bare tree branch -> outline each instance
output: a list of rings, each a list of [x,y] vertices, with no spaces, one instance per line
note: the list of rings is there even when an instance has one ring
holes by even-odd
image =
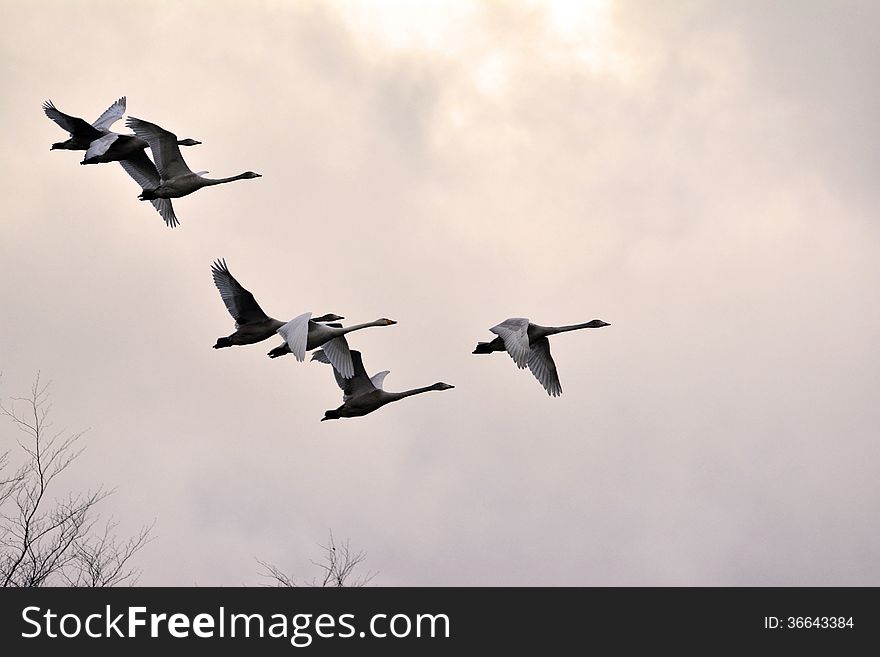
[[[371,572],[356,576],[354,572],[366,558],[366,553],[362,551],[354,552],[351,548],[348,540],[337,547],[332,531],[330,529],[328,542],[320,546],[324,552],[322,561],[311,561],[321,572],[320,576],[312,579],[307,585],[318,587],[365,587],[377,574]],[[262,566],[261,576],[270,580],[268,586],[285,587],[294,587],[298,586],[292,577],[273,564],[257,559],[258,563]]]
[[[102,487],[82,493],[70,493],[64,498],[49,500],[49,489],[58,476],[74,463],[84,450],[76,445],[85,432],[69,434],[65,430],[50,434],[49,383],[42,384],[38,373],[28,396],[11,399],[8,405],[0,401],[0,417],[5,417],[27,437],[16,440],[25,462],[10,475],[3,475],[9,464],[10,451],[0,455],[0,585],[26,587],[64,584],[76,586],[110,586],[127,582],[134,583],[141,572],[127,565],[133,555],[149,542],[153,525],[143,527],[138,534],[127,541],[119,541],[112,533],[118,525],[109,520],[100,534],[93,530],[99,519],[95,507],[115,491]]]

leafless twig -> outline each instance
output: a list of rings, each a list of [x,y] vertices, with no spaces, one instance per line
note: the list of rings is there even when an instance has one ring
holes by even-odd
[[[323,560],[310,562],[321,570],[321,575],[312,579],[307,585],[319,587],[365,587],[377,574],[368,572],[363,575],[355,575],[355,570],[362,564],[367,554],[363,551],[353,551],[348,540],[337,546],[331,529],[328,542],[320,546],[323,551]],[[293,587],[297,586],[293,577],[289,575],[273,564],[257,559],[263,569],[260,574],[271,582],[268,586],[287,587]]]
[[[113,492],[101,486],[83,493],[69,493],[66,497],[50,499],[49,489],[55,490],[54,481],[83,453],[78,443],[84,432],[69,434],[64,430],[51,433],[48,383],[42,384],[38,373],[27,397],[12,398],[9,404],[0,403],[0,416],[8,419],[25,437],[16,441],[24,456],[24,463],[10,475],[0,476],[0,585],[26,587],[63,584],[79,586],[107,586],[135,580],[140,572],[128,566],[130,558],[148,542],[152,525],[142,528],[139,534],[124,543],[111,534],[117,524],[108,521],[101,534],[93,531],[99,518],[95,507]],[[0,455],[0,474],[9,466],[9,451]]]

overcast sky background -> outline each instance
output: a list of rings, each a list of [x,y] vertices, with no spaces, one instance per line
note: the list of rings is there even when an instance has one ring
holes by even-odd
[[[364,551],[380,585],[879,585],[880,233],[878,226],[880,7],[876,2],[694,2],[359,2],[3,3],[0,114],[7,128],[1,153],[0,397],[22,394],[38,370],[51,381],[56,427],[87,428],[86,450],[63,487],[118,486],[104,507],[128,534],[156,518],[155,540],[138,556],[144,586],[260,584],[256,556],[309,580],[329,528]],[[318,422],[342,397],[326,366],[265,357],[276,341],[216,351],[210,347],[234,328],[209,274],[219,256],[268,313],[284,321],[304,312],[341,314],[352,324],[390,316],[400,324],[352,335],[370,373],[389,368],[386,389],[402,390],[446,380],[457,388],[411,398],[360,419]],[[50,97],[62,111],[91,120],[123,94],[130,114],[204,143],[183,152],[190,166],[220,178],[251,169],[265,176],[205,190],[174,202],[182,226],[170,231],[117,163],[82,168],[80,152],[48,151],[66,136],[39,108]],[[553,400],[504,354],[471,355],[492,325],[515,315],[553,326],[602,318],[612,326],[551,339],[565,394]],[[3,424],[0,449],[14,446],[15,430]]]

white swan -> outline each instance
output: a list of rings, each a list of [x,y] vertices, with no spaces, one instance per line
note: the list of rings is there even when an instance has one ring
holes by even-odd
[[[325,353],[336,370],[346,378],[352,377],[354,373],[350,350],[344,336],[351,332],[375,326],[387,326],[397,324],[394,320],[383,318],[367,323],[344,327],[319,323],[311,318],[311,313],[303,313],[276,330],[285,339],[284,343],[268,352],[269,358],[275,358],[292,352],[300,363],[305,359],[305,352],[323,346]]]
[[[495,351],[506,351],[520,369],[528,367],[550,396],[559,396],[562,392],[555,363],[551,355],[548,336],[570,331],[588,328],[600,328],[611,324],[598,319],[582,324],[558,327],[547,327],[530,323],[527,318],[510,318],[490,329],[497,337],[490,342],[479,342],[472,354],[489,354]]]
[[[126,125],[134,131],[135,135],[149,144],[160,179],[159,184],[152,188],[144,190],[139,197],[140,200],[151,200],[159,198],[178,198],[192,193],[204,187],[221,184],[237,180],[261,177],[258,173],[247,171],[236,176],[218,179],[209,179],[191,171],[184,161],[179,149],[177,136],[170,132],[154,124],[130,116],[126,121]]]

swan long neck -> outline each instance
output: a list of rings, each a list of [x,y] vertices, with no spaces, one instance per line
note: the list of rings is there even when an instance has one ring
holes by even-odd
[[[202,186],[211,186],[236,181],[247,177],[248,176],[244,173],[235,176],[217,179],[207,178],[203,176],[201,178],[202,182]]]
[[[428,386],[400,392],[387,393],[393,398],[389,401],[395,401],[419,394],[435,390],[437,389],[433,386]]]
[[[360,324],[354,325],[340,329],[339,330],[341,335],[354,331],[370,327],[379,326],[386,326],[385,322],[378,320],[374,320],[376,321]]]
[[[554,335],[560,333],[589,328],[597,328],[598,326],[592,321],[586,323],[556,327],[546,327],[545,335]]]

